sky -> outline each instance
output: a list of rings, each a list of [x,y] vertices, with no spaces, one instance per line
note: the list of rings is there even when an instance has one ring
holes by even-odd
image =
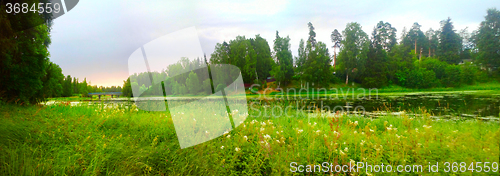
[[[308,21],[314,25],[317,40],[332,46],[330,36],[334,28],[342,32],[348,22],[358,22],[367,34],[371,35],[374,26],[380,21],[388,22],[397,29],[397,39],[405,26],[408,30],[417,21],[424,32],[431,28],[437,30],[440,26],[440,21],[450,17],[456,30],[468,28],[468,32],[476,30],[486,14],[487,8],[495,8],[500,9],[500,2],[496,0],[472,1],[458,0],[436,2],[432,0],[407,1],[385,0],[337,1],[330,0],[309,2],[305,1],[269,0],[221,0],[209,1],[148,1],[108,0],[104,1],[96,0],[81,1],[70,11],[64,15],[54,20],[51,33],[52,42],[49,48],[51,61],[59,65],[65,75],[70,75],[77,78],[81,81],[85,78],[93,85],[106,86],[122,86],[129,75],[129,59],[134,52],[146,44],[154,40],[185,29],[195,29],[198,37],[202,52],[209,58],[216,44],[234,39],[239,35],[249,38],[254,38],[257,34],[266,39],[271,48],[277,30],[282,37],[289,36],[292,54],[296,56],[300,39],[308,39]]]

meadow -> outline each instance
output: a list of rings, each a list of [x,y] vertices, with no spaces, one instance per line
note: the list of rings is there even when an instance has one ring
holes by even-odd
[[[483,175],[498,175],[500,127],[498,122],[486,122],[478,120],[432,120],[425,109],[421,109],[422,116],[413,117],[403,113],[397,116],[388,115],[377,119],[373,119],[350,115],[316,112],[314,118],[304,112],[292,110],[278,117],[266,116],[262,113],[266,107],[258,105],[250,105],[246,120],[241,123],[230,121],[237,128],[231,129],[224,120],[216,121],[224,124],[214,126],[218,129],[226,126],[226,130],[212,132],[212,139],[203,143],[182,149],[173,123],[176,118],[186,119],[191,127],[210,133],[206,122],[215,119],[198,118],[198,113],[205,114],[214,113],[201,107],[199,112],[172,113],[166,112],[151,112],[140,110],[135,106],[98,104],[71,106],[67,103],[56,104],[47,106],[23,106],[0,103],[0,175],[275,175],[312,174],[306,173],[292,172],[291,162],[295,162],[295,166],[304,165],[304,169],[327,162],[336,165],[356,164],[361,162],[373,165],[378,164],[393,165],[392,174],[415,175]],[[361,168],[358,172],[320,172],[314,174],[335,175],[387,175],[388,173],[367,172]],[[396,172],[395,165],[423,165],[423,172]],[[439,173],[429,173],[426,166],[439,162]],[[452,167],[446,172],[445,162],[458,162]],[[469,167],[472,162],[483,162],[479,173],[476,165]],[[226,117],[230,114],[214,114],[214,118]],[[233,118],[242,114],[232,111]],[[460,162],[466,162],[466,167],[461,167]],[[485,162],[490,162],[487,173]],[[272,103],[271,107],[280,106]]]

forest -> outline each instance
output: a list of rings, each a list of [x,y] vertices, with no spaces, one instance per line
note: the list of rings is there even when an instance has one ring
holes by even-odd
[[[441,29],[431,29],[424,31],[416,21],[409,29],[404,28],[398,41],[397,30],[388,22],[379,21],[373,28],[371,36],[364,32],[361,25],[355,22],[350,23],[340,32],[336,29],[331,32],[331,44],[316,40],[315,28],[312,23],[308,23],[309,37],[305,40],[301,38],[298,51],[298,56],[293,57],[290,48],[290,37],[282,37],[276,30],[276,37],[273,41],[271,47],[267,41],[258,34],[253,38],[239,36],[228,42],[217,43],[209,61],[205,55],[204,60],[183,58],[178,63],[168,66],[162,73],[156,72],[152,73],[154,80],[164,80],[165,95],[193,95],[210,93],[201,90],[209,90],[210,80],[206,71],[196,70],[171,79],[168,75],[179,71],[196,69],[203,65],[213,66],[219,64],[229,64],[237,66],[240,70],[245,83],[264,85],[267,77],[273,77],[277,80],[278,86],[289,87],[296,87],[301,86],[305,83],[314,83],[315,87],[321,87],[326,88],[343,84],[354,83],[366,88],[377,88],[395,86],[417,89],[443,87],[457,87],[498,80],[500,73],[500,30],[499,26],[500,12],[494,8],[488,10],[484,21],[479,25],[479,29],[471,32],[466,29],[456,30],[450,17],[440,22]],[[123,93],[130,97],[134,85],[138,91],[143,92],[149,89],[150,94],[160,95],[161,85],[151,85],[149,74],[143,73],[133,75],[123,83]],[[228,81],[213,84],[214,88],[223,87],[231,83],[231,79],[224,79]],[[202,89],[189,90],[185,87],[205,87]],[[226,77],[230,74],[219,74]],[[334,52],[329,51],[330,46]]]
[[[455,29],[451,17],[440,22],[441,29],[422,29],[418,22],[414,23],[411,28],[402,30],[398,39],[398,31],[388,22],[379,21],[373,28],[371,36],[364,32],[360,24],[356,22],[348,23],[344,29],[333,29],[330,42],[316,41],[315,29],[312,23],[308,22],[309,36],[306,40],[300,39],[298,55],[294,57],[290,49],[290,38],[276,31],[276,37],[270,45],[268,41],[257,34],[254,38],[239,36],[227,42],[217,43],[214,51],[209,58],[183,58],[176,64],[166,66],[164,71],[131,75],[122,86],[108,87],[93,86],[85,79],[81,81],[68,75],[64,76],[60,67],[49,60],[50,31],[52,23],[50,15],[34,18],[35,14],[28,14],[15,19],[5,15],[0,16],[2,33],[0,37],[1,55],[0,97],[5,101],[12,101],[30,103],[38,103],[50,97],[71,96],[76,93],[83,96],[91,92],[121,92],[127,96],[132,96],[133,85],[139,90],[158,94],[161,90],[158,85],[151,85],[152,75],[157,80],[164,80],[161,85],[165,87],[165,95],[206,94],[203,90],[211,86],[215,89],[224,87],[232,82],[227,73],[221,75],[220,81],[213,83],[206,71],[198,69],[171,79],[169,75],[180,70],[191,70],[206,65],[213,68],[219,64],[228,64],[237,66],[241,71],[243,81],[247,84],[257,83],[264,86],[267,77],[274,77],[280,87],[299,87],[306,83],[314,83],[314,87],[326,88],[343,84],[374,88],[397,86],[416,89],[442,87],[457,87],[500,79],[500,13],[496,8],[488,9],[484,20],[479,25],[478,29],[471,32],[467,29]],[[48,21],[34,28],[16,32],[24,24],[35,23],[37,19]],[[33,37],[39,39],[31,43]],[[9,23],[16,20],[22,23]]]

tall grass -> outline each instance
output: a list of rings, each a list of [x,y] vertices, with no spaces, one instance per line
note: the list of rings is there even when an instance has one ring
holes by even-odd
[[[320,114],[315,118],[311,118],[305,113],[291,111],[278,117],[267,117],[257,112],[263,112],[265,107],[261,106],[252,107],[247,120],[235,129],[219,137],[204,143],[184,149],[180,148],[172,118],[168,112],[147,112],[139,110],[135,107],[102,105],[82,106],[53,105],[49,106],[23,106],[0,104],[0,175],[232,175],[290,175],[290,162],[296,162],[303,165],[316,165],[325,162],[340,164],[347,164],[351,162],[365,162],[373,164],[419,164],[426,165],[430,162],[498,162],[500,131],[499,124],[474,120],[462,121],[433,121],[425,113],[422,117],[390,116],[374,119],[336,114]],[[374,173],[339,173],[344,174],[378,174]],[[400,173],[413,175],[426,173]],[[469,171],[463,174],[471,175]],[[441,166],[440,173],[444,173]]]

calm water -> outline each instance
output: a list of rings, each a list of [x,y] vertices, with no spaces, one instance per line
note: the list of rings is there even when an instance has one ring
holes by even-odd
[[[254,103],[263,105],[276,104],[281,104],[287,106],[292,106],[323,107],[324,111],[329,107],[332,111],[335,107],[339,111],[341,107],[345,111],[352,111],[356,110],[361,111],[363,107],[366,113],[383,112],[399,112],[403,111],[411,113],[418,113],[424,110],[435,116],[447,116],[470,117],[499,117],[500,99],[500,95],[485,95],[463,94],[413,94],[415,95],[393,96],[378,96],[378,100],[376,97],[358,99],[356,98],[352,99],[348,98],[332,99],[325,98],[307,99],[269,100],[265,101],[257,99],[250,99],[247,103]],[[99,103],[110,104],[124,104],[129,105],[134,103],[126,99],[111,99],[113,100],[89,101],[71,102],[73,105],[82,103],[95,104]],[[167,100],[170,101],[175,101],[183,104],[194,100],[192,99]],[[47,102],[48,105],[55,102]]]

